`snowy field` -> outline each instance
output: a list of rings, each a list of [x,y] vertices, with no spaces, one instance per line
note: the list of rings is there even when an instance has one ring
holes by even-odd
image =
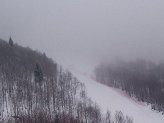
[[[156,111],[152,111],[150,107],[150,106],[143,105],[143,104],[131,99],[127,96],[122,93],[116,89],[109,87],[94,81],[90,75],[74,67],[70,67],[72,68],[68,68],[79,80],[85,84],[87,90],[88,96],[100,106],[102,111],[105,112],[106,112],[108,108],[111,112],[111,113],[115,113],[115,111],[120,111],[120,110],[125,114],[123,115],[127,115],[133,118],[134,123],[164,123],[164,115]]]

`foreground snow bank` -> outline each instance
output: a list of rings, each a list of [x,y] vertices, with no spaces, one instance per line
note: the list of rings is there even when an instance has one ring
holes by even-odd
[[[100,106],[103,112],[105,112],[109,109],[112,113],[116,113],[114,112],[121,110],[124,114],[129,116],[133,118],[134,123],[164,123],[164,117],[162,114],[155,111],[152,111],[149,106],[146,106],[142,105],[122,94],[121,94],[116,90],[94,81],[91,77],[84,72],[81,72],[80,70],[73,68],[69,68],[69,69],[79,80],[85,84],[88,95],[88,96]]]

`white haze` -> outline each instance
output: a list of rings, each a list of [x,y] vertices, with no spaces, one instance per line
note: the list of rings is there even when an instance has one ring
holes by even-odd
[[[46,53],[49,56],[60,63],[71,66],[75,64],[78,66],[90,66],[97,64],[101,61],[116,58],[128,59],[143,58],[156,61],[164,60],[163,54],[164,50],[164,1],[162,0],[0,0],[0,38],[7,40],[11,36],[14,41],[24,46],[28,46]]]

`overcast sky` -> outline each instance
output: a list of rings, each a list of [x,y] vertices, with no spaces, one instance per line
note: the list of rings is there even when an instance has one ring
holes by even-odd
[[[163,60],[164,58],[164,0],[0,0],[0,38],[8,40],[10,35],[14,41],[24,46],[29,46],[40,51],[44,52],[58,62],[65,63],[69,65],[76,64],[80,65],[83,64],[95,64],[104,59],[118,58],[120,57],[124,59],[144,58],[154,60]]]

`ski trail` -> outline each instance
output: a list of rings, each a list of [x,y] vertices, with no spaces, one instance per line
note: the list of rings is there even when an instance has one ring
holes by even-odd
[[[76,69],[70,69],[70,70],[79,80],[85,84],[88,96],[94,101],[98,104],[104,113],[109,109],[110,110],[112,114],[116,112],[121,110],[124,114],[129,116],[133,118],[134,123],[164,123],[164,116],[160,113],[156,111],[152,111],[150,107],[151,106],[145,106],[129,98],[120,92],[116,89],[109,87],[99,83],[94,80],[88,75],[84,72],[81,72]]]

